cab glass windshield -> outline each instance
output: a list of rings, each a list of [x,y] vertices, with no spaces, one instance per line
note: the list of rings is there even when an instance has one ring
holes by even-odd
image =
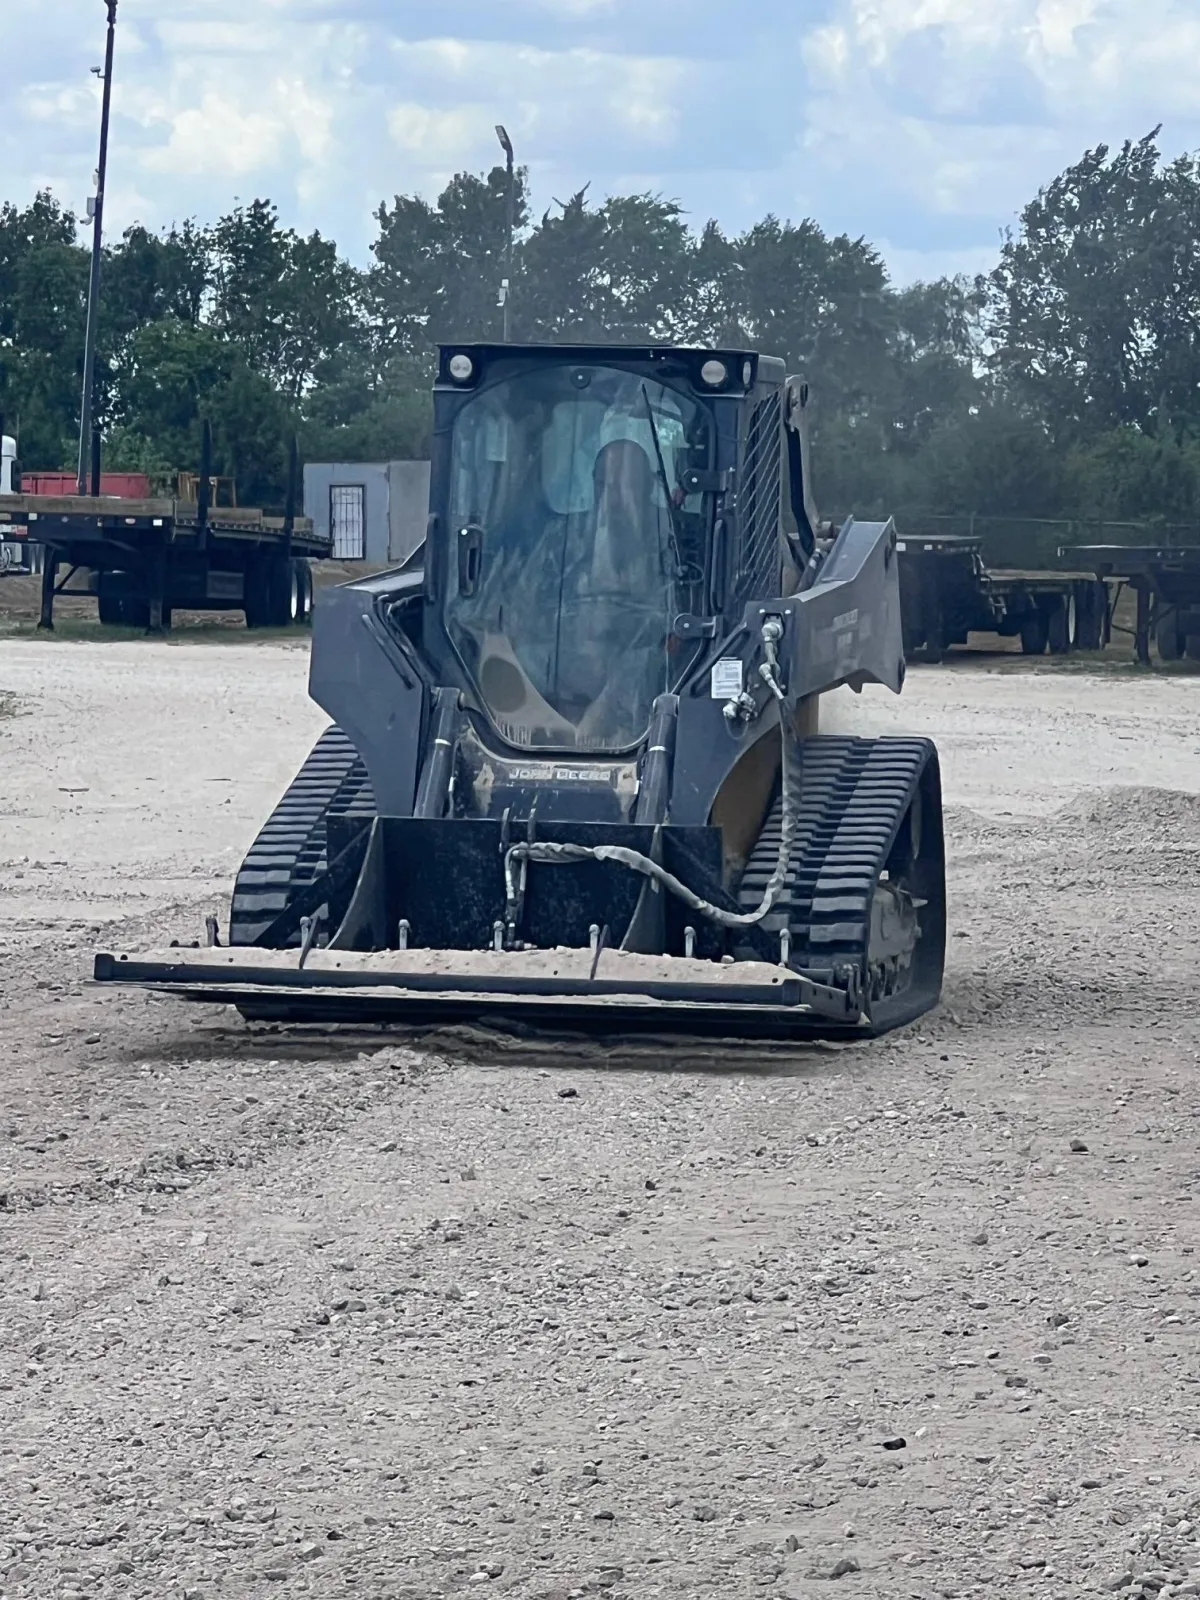
[[[674,617],[696,603],[703,580],[702,498],[684,493],[684,468],[709,464],[711,419],[689,396],[633,373],[605,366],[545,366],[494,385],[470,399],[454,422],[450,508],[453,549],[446,625],[492,722],[507,741],[520,747],[605,752],[627,749],[645,736],[655,697],[677,684],[691,654],[672,633]]]

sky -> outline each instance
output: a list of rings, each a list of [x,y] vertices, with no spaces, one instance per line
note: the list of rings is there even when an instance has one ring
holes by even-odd
[[[378,203],[402,192],[434,197],[454,171],[484,171],[501,158],[493,125],[507,125],[539,213],[590,182],[590,196],[649,191],[678,201],[696,228],[713,216],[731,233],[770,213],[871,240],[898,282],[989,269],[1026,200],[1089,147],[1141,137],[1159,123],[1168,156],[1200,146],[1200,0],[119,0],[106,226],[114,234],[136,221],[155,228],[191,217],[210,222],[239,201],[272,197],[289,225],[334,237],[351,260],[367,264]],[[96,163],[101,85],[88,71],[104,59],[105,0],[0,0],[0,199],[23,203],[42,185],[82,213]]]

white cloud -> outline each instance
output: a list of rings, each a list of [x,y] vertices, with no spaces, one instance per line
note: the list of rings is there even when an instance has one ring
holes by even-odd
[[[288,154],[299,160],[301,177],[307,166],[323,162],[330,153],[332,114],[330,105],[297,79],[276,78],[261,84],[252,102],[248,102],[234,90],[206,89],[198,106],[177,108],[168,97],[148,98],[135,108],[139,121],[152,130],[166,127],[166,140],[145,150],[139,162],[144,172],[169,174],[178,177],[218,175],[240,178],[272,169]]]
[[[1163,120],[1165,149],[1187,148],[1200,133],[1200,79],[1178,66],[1200,56],[1200,16],[1191,0],[955,0],[835,0],[833,14],[805,36],[803,52],[817,96],[810,100],[802,146],[844,181],[886,186],[898,204],[906,200],[927,215],[1010,223],[1039,187],[1092,146],[1138,137]]]
[[[1094,21],[1097,9],[1096,0],[1041,0],[1032,29],[1037,46],[1047,58],[1070,55],[1074,49],[1077,30]]]
[[[423,164],[443,167],[466,163],[491,129],[483,127],[486,112],[468,108],[437,110],[409,100],[392,107],[387,114],[389,132],[397,146],[410,155],[420,157]]]
[[[374,207],[397,191],[434,195],[455,170],[484,171],[502,159],[493,129],[503,122],[531,176],[535,212],[591,181],[593,197],[637,187],[679,199],[695,224],[714,214],[732,231],[770,210],[877,240],[897,276],[927,275],[994,258],[998,231],[1040,187],[1089,146],[1139,136],[1162,119],[1167,154],[1200,144],[1200,79],[1186,65],[1200,58],[1200,0],[760,0],[750,9],[723,0],[249,0],[120,0],[108,214],[112,229],[194,215],[207,219],[254,195],[276,198],[287,222],[331,234],[358,260],[366,259]],[[0,121],[0,198],[23,200],[44,181],[79,209],[95,166],[99,90],[87,70],[104,52],[103,10],[92,0],[4,0],[7,94],[16,113]]]
[[[1106,11],[1103,27],[1097,19],[1074,35],[1070,47],[1064,48],[1059,37],[1051,35],[1055,48],[1042,47],[1033,58],[1049,96],[1071,96],[1069,115],[1100,112],[1114,104],[1154,122],[1166,117],[1200,118],[1200,80],[1190,66],[1200,57],[1200,16],[1191,0],[1141,0],[1136,4],[1125,2]]]
[[[856,97],[854,118],[839,120],[838,111],[846,102],[838,96],[821,96],[812,102],[804,142],[805,153],[819,163],[827,182],[834,179],[848,186],[869,173],[872,187],[887,190],[895,199],[936,215],[975,218],[1007,217],[1032,195],[1029,169],[1060,153],[1054,134],[1034,127],[954,126],[896,110],[883,95],[864,87]]]
[[[255,18],[211,17],[207,20],[167,17],[155,26],[154,31],[159,41],[171,55],[192,59],[221,58],[270,57],[280,42],[280,28],[268,15]]]
[[[455,112],[463,119],[452,126],[460,137],[472,126],[490,156],[494,123],[503,120],[516,142],[518,134],[527,135],[532,145],[519,154],[535,164],[559,151],[585,149],[614,161],[631,150],[644,151],[646,144],[669,145],[678,132],[680,98],[689,67],[684,59],[620,54],[581,46],[553,51],[518,42],[396,39],[393,48],[405,81],[421,87],[428,103],[455,97]],[[400,121],[407,130],[417,124],[407,103]],[[435,136],[452,125],[432,122]]]
[[[170,124],[167,142],[147,151],[140,162],[144,170],[186,178],[208,173],[242,177],[276,161],[283,131],[278,120],[260,111],[246,111],[229,98],[209,90],[199,106],[168,113],[160,111],[153,118]]]
[[[1200,114],[1200,79],[1180,67],[1200,53],[1200,15],[1193,0],[1049,0],[873,0],[838,0],[831,20],[809,31],[804,52],[819,79],[907,88],[936,112],[968,112],[978,92],[1002,93],[1016,82],[1037,92],[1041,113],[1050,121],[1080,126],[1081,113],[1098,108],[1127,110],[1136,105],[1172,106],[1191,115]],[[921,68],[914,82],[911,75],[915,63]]]
[[[31,84],[25,90],[19,102],[19,114],[34,121],[51,121],[76,125],[94,125],[98,113],[99,95],[82,86],[67,86],[59,84]]]

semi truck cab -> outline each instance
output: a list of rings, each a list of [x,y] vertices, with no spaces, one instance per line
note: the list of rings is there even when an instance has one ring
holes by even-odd
[[[12,436],[4,435],[0,439],[0,494],[12,494],[19,493],[21,484],[16,442]]]
[[[20,537],[0,538],[0,575],[28,575],[40,570],[40,546],[31,545],[27,538],[25,525],[6,527],[8,531]],[[11,436],[0,434],[0,495],[19,494],[22,488],[21,472],[17,454],[16,440]]]

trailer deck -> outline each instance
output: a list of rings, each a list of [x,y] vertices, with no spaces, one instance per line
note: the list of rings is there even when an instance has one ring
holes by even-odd
[[[1127,585],[1136,595],[1135,651],[1138,661],[1147,666],[1151,660],[1150,645],[1152,633],[1160,661],[1170,663],[1183,657],[1200,661],[1200,546],[1160,546],[1080,545],[1060,547],[1059,555],[1089,569],[1101,581]]]
[[[172,610],[242,609],[250,626],[283,626],[305,620],[311,607],[312,579],[308,561],[330,556],[331,539],[316,533],[310,520],[293,515],[271,516],[258,509],[212,506],[172,498],[131,500],[99,496],[0,495],[0,537],[40,544],[45,551],[39,628],[53,628],[54,599],[60,595],[94,594],[101,620],[160,631],[170,625]],[[86,588],[70,587],[84,573]]]

